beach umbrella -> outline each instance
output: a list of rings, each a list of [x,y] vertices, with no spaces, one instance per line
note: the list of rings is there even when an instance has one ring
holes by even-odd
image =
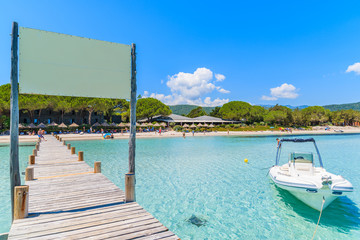
[[[143,123],[139,126],[143,127],[147,127],[148,125],[145,123]]]
[[[110,126],[116,127],[117,125],[117,124],[113,122],[113,123],[110,124]]]
[[[190,128],[196,128],[196,126],[197,125],[194,124],[190,125]]]
[[[97,127],[101,126],[97,121],[96,123],[91,126],[93,127]]]
[[[37,127],[38,128],[46,128],[46,125],[44,123],[40,123]]]
[[[157,127],[162,126],[158,123],[155,123],[153,126]]]
[[[48,124],[48,126],[58,126],[58,124],[53,121],[52,123]]]
[[[122,122],[121,123],[117,125],[120,127],[125,127],[127,125]]]
[[[37,126],[36,126],[32,123],[31,123],[26,127],[29,128],[37,128]]]
[[[153,124],[149,122],[149,123],[146,124],[149,126],[153,126]]]
[[[166,123],[162,122],[162,123],[159,124],[164,127],[167,126]]]
[[[203,123],[203,127],[208,127],[209,125],[205,123],[204,125]]]
[[[20,128],[25,128],[20,122],[18,126]]]
[[[107,127],[111,126],[106,122],[103,122],[101,125],[102,126]]]
[[[190,126],[188,124],[184,124],[183,126],[184,128],[188,128]]]
[[[73,123],[68,127],[79,127],[79,125],[74,122],[75,123]]]
[[[197,126],[198,127],[202,127],[203,126],[200,122]]]
[[[212,124],[211,124],[207,127],[211,128],[216,127]]]
[[[57,127],[63,128],[67,128],[67,124],[66,126],[64,123],[62,123]]]
[[[136,122],[136,126],[139,127],[141,126],[141,124],[137,123]]]

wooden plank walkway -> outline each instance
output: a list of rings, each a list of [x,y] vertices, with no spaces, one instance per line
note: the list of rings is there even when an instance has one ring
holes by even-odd
[[[34,167],[35,181],[26,181],[26,185],[29,185],[29,217],[14,221],[10,230],[8,239],[126,239],[180,239],[170,231],[136,202],[124,203],[124,192],[109,180],[102,173],[93,173],[93,169],[84,162],[79,162],[77,154],[71,155],[70,150],[55,138],[51,136],[46,141],[41,143]]]

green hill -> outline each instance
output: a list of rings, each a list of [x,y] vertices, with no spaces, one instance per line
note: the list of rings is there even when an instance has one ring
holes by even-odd
[[[169,106],[173,114],[183,115],[187,115],[192,110],[198,107],[199,106],[193,105],[172,105],[174,106]],[[203,107],[203,110],[208,114],[216,107]]]
[[[330,111],[345,110],[353,109],[354,110],[360,111],[360,102],[356,103],[340,104],[327,105],[323,106],[325,109],[329,109]]]

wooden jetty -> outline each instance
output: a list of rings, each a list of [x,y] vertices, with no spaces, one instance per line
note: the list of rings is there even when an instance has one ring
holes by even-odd
[[[71,150],[61,142],[54,137],[48,137],[47,141],[43,141],[35,158],[35,164],[29,166],[34,168],[34,180],[25,182],[29,186],[28,203],[28,217],[21,219],[14,220],[7,239],[124,239],[180,239],[170,231],[136,202],[125,203],[124,192],[109,180],[102,173],[94,173],[94,169],[90,167],[75,154],[71,154]]]

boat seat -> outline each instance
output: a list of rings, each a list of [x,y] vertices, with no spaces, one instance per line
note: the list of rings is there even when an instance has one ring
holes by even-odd
[[[289,166],[287,164],[282,166],[281,165],[280,170],[285,171],[289,171]]]

